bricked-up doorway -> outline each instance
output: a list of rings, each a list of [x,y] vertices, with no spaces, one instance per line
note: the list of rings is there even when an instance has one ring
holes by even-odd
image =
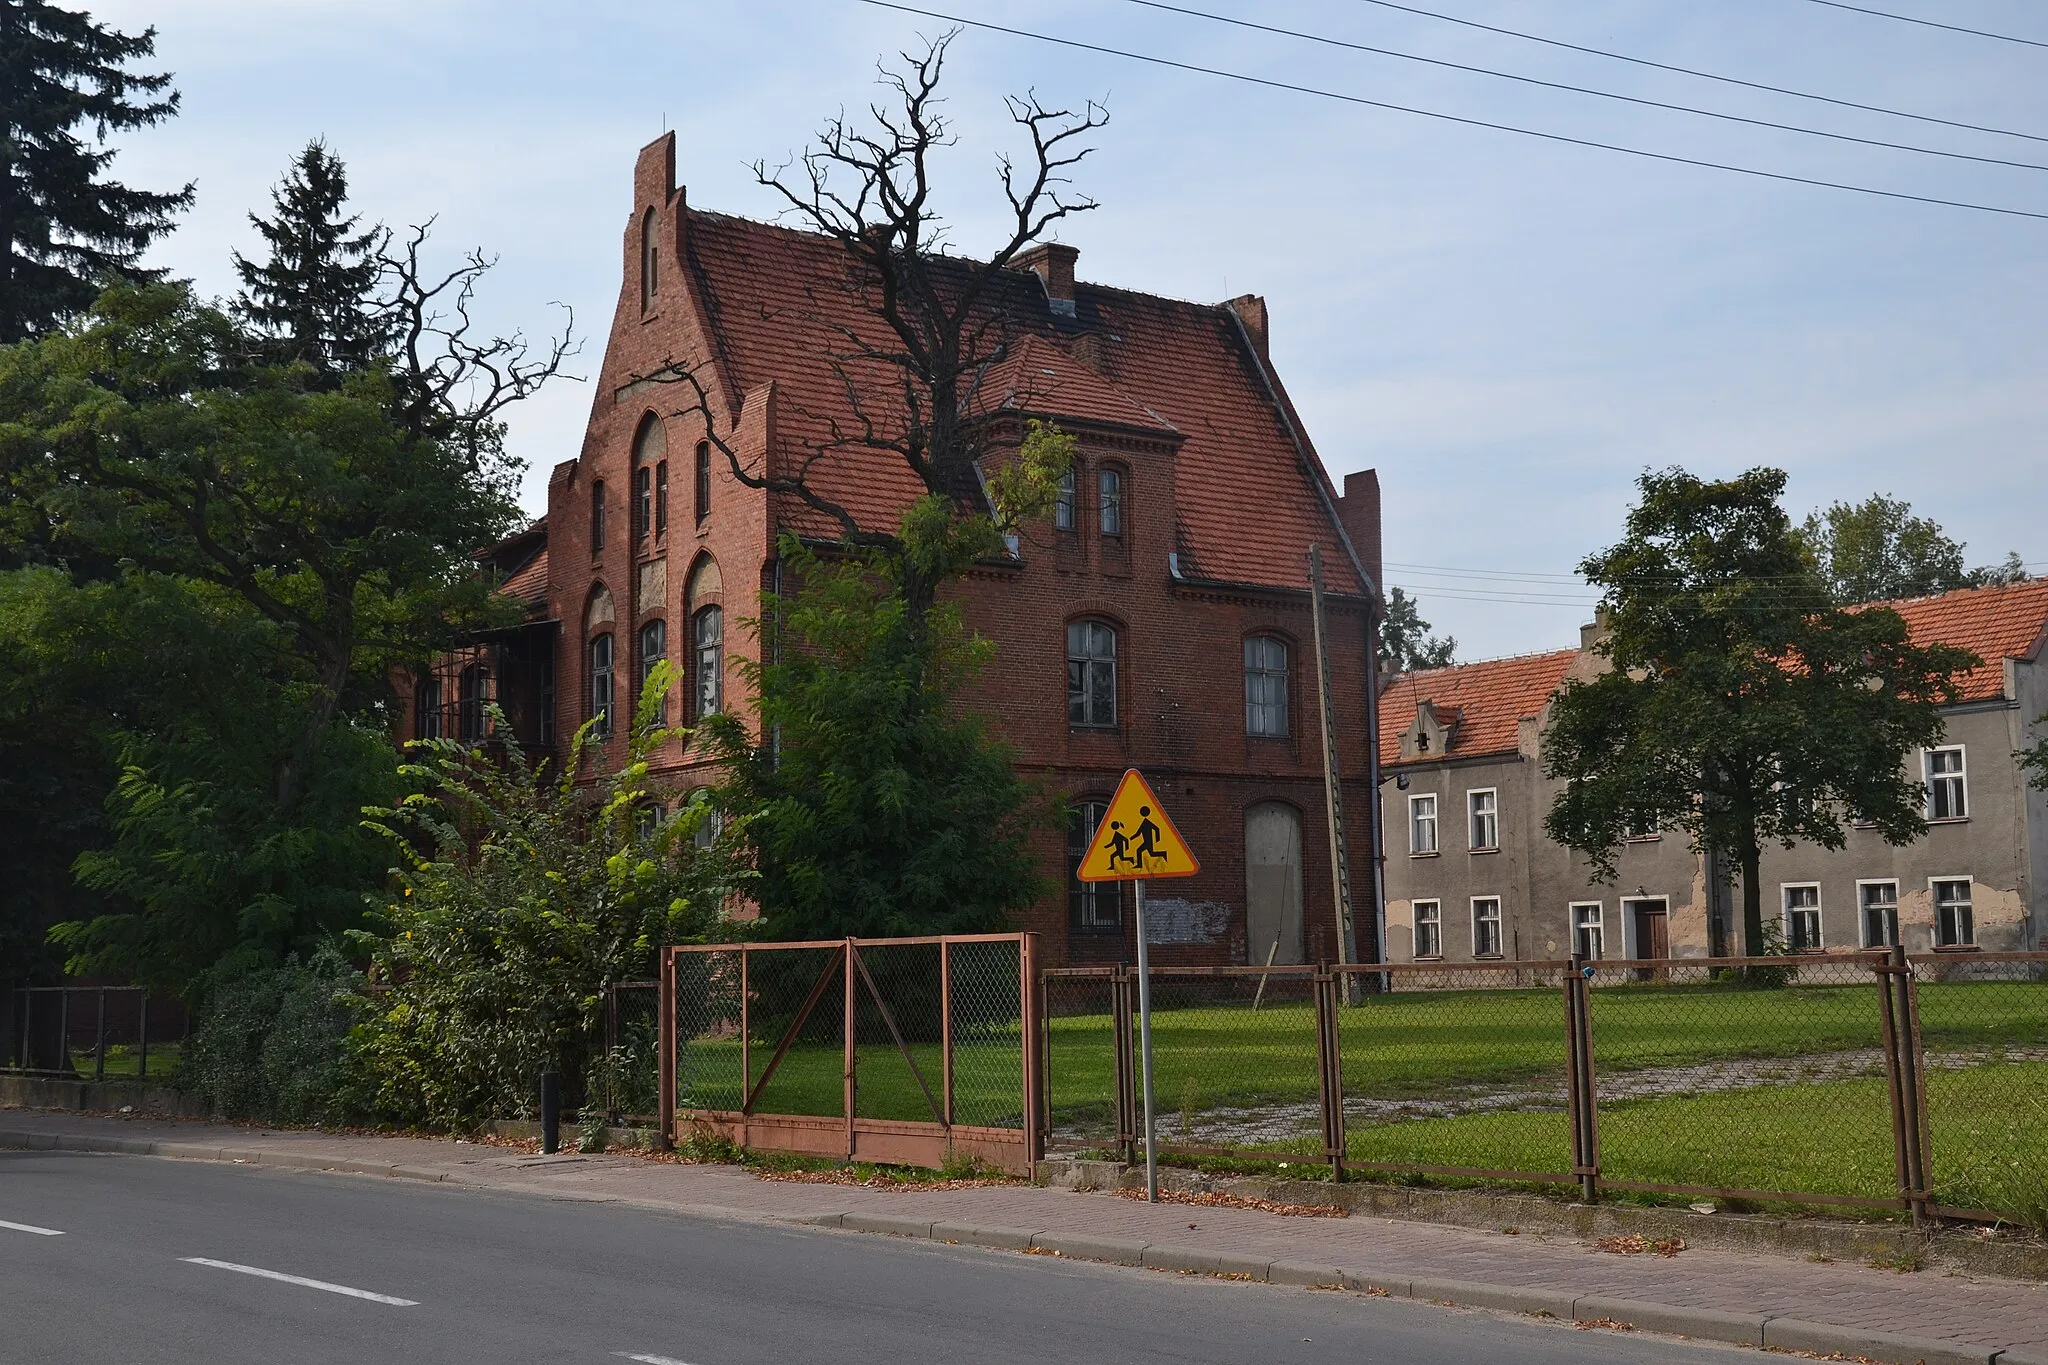
[[[1247,809],[1245,824],[1247,880],[1247,958],[1251,965],[1303,963],[1304,957],[1300,814],[1294,807],[1280,802],[1263,802]]]

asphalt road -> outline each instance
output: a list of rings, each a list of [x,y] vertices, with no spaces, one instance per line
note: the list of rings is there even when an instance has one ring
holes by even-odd
[[[1422,1362],[1660,1362],[1729,1365],[1729,1350],[1334,1292],[1175,1275],[866,1235],[704,1219],[603,1204],[405,1182],[131,1157],[0,1151],[0,1362],[643,1362],[647,1365],[911,1365],[912,1361],[1032,1362],[1036,1365],[1149,1365],[1154,1362],[1254,1362],[1258,1365],[1418,1365]]]

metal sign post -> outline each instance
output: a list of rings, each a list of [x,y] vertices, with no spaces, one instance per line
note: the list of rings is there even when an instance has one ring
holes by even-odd
[[[1145,880],[1134,881],[1137,949],[1139,1022],[1147,1200],[1152,1203],[1159,1202],[1155,1121],[1149,978],[1149,962],[1145,916]]]

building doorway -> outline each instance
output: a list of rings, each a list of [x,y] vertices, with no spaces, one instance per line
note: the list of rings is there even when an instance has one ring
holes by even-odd
[[[1628,955],[1638,960],[1661,961],[1670,957],[1668,929],[1668,898],[1623,899],[1622,910],[1632,938]],[[1656,968],[1639,968],[1636,972],[1637,979],[1646,980],[1663,977],[1663,970]]]
[[[1247,880],[1247,961],[1252,965],[1303,963],[1304,958],[1300,815],[1294,807],[1280,802],[1263,802],[1247,809],[1245,825]]]

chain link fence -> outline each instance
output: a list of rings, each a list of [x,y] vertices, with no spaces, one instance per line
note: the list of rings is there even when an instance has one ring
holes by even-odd
[[[1920,1121],[1929,1193],[1936,1208],[1978,1218],[2005,1217],[2048,1230],[2048,954],[1977,954],[1914,958],[1914,1008],[1919,1058]]]

